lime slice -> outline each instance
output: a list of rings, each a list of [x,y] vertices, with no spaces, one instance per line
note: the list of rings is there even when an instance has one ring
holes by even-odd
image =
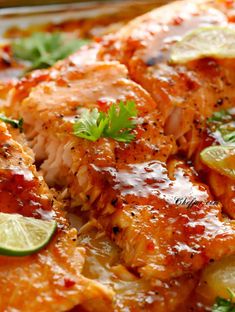
[[[190,32],[172,47],[170,58],[170,62],[175,63],[181,64],[198,59],[206,57],[212,57],[221,59],[226,58],[235,58],[235,29],[230,28],[221,26],[208,26],[206,27],[200,27]]]
[[[52,236],[56,228],[56,223],[54,220],[48,221],[27,217],[17,214],[0,213],[0,255],[17,256],[23,256],[31,254],[36,252],[44,247],[48,243]]]
[[[203,150],[200,155],[201,155],[202,162],[208,166],[209,168],[213,169],[221,174],[229,177],[233,179],[235,179],[235,146],[212,146]]]

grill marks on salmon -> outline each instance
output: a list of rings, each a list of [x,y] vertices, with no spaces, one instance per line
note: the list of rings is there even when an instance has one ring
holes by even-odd
[[[78,304],[82,304],[93,298],[101,298],[109,304],[111,304],[112,296],[112,292],[99,284],[83,277],[81,273],[83,266],[85,253],[84,248],[77,248],[77,233],[75,229],[68,229],[68,225],[61,208],[61,206],[54,198],[53,194],[49,190],[41,176],[37,174],[36,170],[33,164],[33,159],[30,155],[32,153],[24,142],[23,136],[19,134],[18,130],[7,127],[5,123],[0,121],[0,211],[7,213],[18,213],[27,216],[38,218],[47,219],[55,218],[58,225],[56,233],[50,243],[44,249],[33,255],[22,257],[14,257],[0,256],[0,291],[1,295],[0,302],[0,311],[41,311],[45,312],[58,311],[66,311]]]
[[[60,69],[53,68],[48,71],[39,71],[20,82],[12,93],[9,104],[14,114],[24,117],[26,134],[36,154],[37,159],[42,162],[41,168],[48,182],[52,185],[58,184],[66,188],[73,200],[73,207],[82,206],[82,209],[90,211],[90,218],[97,218],[107,232],[122,250],[122,258],[125,264],[134,269],[143,277],[148,279],[157,278],[164,280],[203,268],[211,258],[216,259],[234,252],[234,242],[235,238],[233,224],[223,220],[219,203],[213,203],[207,187],[199,182],[193,169],[179,161],[169,159],[170,155],[176,153],[173,137],[163,135],[163,123],[154,101],[142,88],[127,78],[126,68],[116,62],[102,62],[81,66],[73,65],[66,61],[60,64]],[[111,139],[103,138],[94,143],[74,136],[72,132],[72,124],[79,116],[79,107],[92,109],[96,106],[99,110],[121,100],[134,100],[137,106],[139,122],[135,130],[136,140],[129,144],[119,143]],[[196,199],[197,202],[188,207],[188,203]],[[40,77],[44,77],[40,83]]]

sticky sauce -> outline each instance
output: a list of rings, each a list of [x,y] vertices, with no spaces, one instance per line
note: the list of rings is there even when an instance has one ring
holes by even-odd
[[[26,216],[45,219],[51,219],[53,216],[52,207],[52,203],[45,197],[40,196],[39,188],[40,188],[39,180],[33,176],[32,172],[28,169],[22,169],[13,168],[9,169],[0,169],[0,211],[6,213],[18,213]]]
[[[139,277],[122,265],[121,256],[121,252],[117,246],[103,233],[103,234],[94,227],[90,226],[86,231],[82,231],[78,237],[79,245],[84,246],[87,252],[83,273],[86,277],[97,280],[110,289],[114,290],[113,307],[110,311],[117,312],[137,312],[146,311],[153,312],[157,311],[161,312],[168,311],[172,311],[184,297],[186,293],[192,289],[192,286],[197,282],[190,276],[186,276],[180,279],[169,282],[162,282],[158,280],[154,282],[155,286],[148,280]]]
[[[173,179],[170,179],[167,168],[162,162],[155,161],[136,164],[129,164],[124,167],[117,169],[111,167],[107,168],[102,168],[102,171],[107,173],[112,176],[113,182],[113,188],[120,193],[124,197],[128,196],[128,195],[142,198],[155,197],[163,200],[169,204],[175,204],[177,198],[187,198],[189,201],[195,198],[199,201],[204,201],[208,199],[208,194],[206,190],[201,188],[191,181],[189,176],[186,175],[183,169],[178,168],[176,175]]]
[[[224,15],[220,12],[216,10],[212,9],[205,9],[205,13],[198,15],[198,13],[194,13],[194,7],[192,4],[188,4],[189,8],[191,6],[193,7],[187,12],[191,12],[191,14],[180,12],[177,19],[174,17],[169,25],[161,25],[155,26],[154,32],[157,32],[157,40],[152,40],[152,42],[148,42],[148,44],[145,48],[144,53],[142,58],[145,62],[147,66],[153,66],[157,64],[168,60],[171,46],[176,42],[180,40],[186,33],[198,27],[206,26],[211,25],[227,25],[227,20]]]

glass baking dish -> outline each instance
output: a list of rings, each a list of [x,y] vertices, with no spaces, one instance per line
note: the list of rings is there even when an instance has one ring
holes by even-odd
[[[0,2],[0,26],[0,36],[2,36],[8,29],[13,27],[26,28],[30,26],[40,25],[48,23],[55,24],[59,24],[65,21],[72,20],[90,20],[99,18],[103,20],[103,25],[106,26],[109,24],[108,20],[114,22],[123,22],[127,21],[152,9],[171,1],[169,0],[120,0],[108,1],[104,0],[98,1],[88,1],[79,1],[75,3],[69,3],[55,4],[51,1],[45,5],[46,1],[41,1],[41,5],[34,5],[38,1],[27,1],[27,6],[11,7],[8,6],[19,5],[26,2],[18,1],[12,1],[8,2],[4,1]]]

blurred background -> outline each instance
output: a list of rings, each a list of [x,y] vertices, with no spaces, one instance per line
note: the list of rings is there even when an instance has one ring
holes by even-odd
[[[90,0],[76,0],[78,1],[72,0],[27,0],[10,0],[8,1],[4,0],[0,0],[0,8],[12,7],[21,6],[27,6],[42,5],[55,4],[59,4],[63,3],[64,4],[68,3],[85,2],[93,2],[108,1],[108,0],[88,1]],[[111,0],[111,1],[109,0],[109,1],[110,2],[114,2]]]

